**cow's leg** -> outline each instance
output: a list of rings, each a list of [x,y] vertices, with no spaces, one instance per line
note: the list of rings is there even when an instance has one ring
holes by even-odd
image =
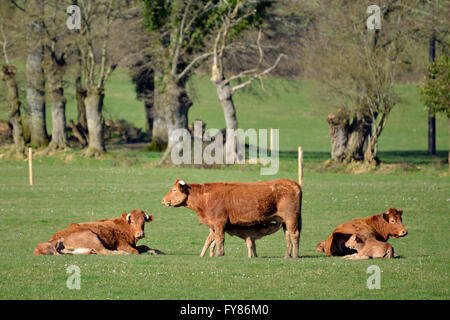
[[[200,257],[203,257],[206,252],[206,251],[213,241],[214,239],[214,233],[212,229],[210,229],[210,232],[207,238],[206,238],[204,246],[201,252]]]
[[[353,253],[355,254],[351,254],[343,256],[342,259],[352,260],[356,259],[354,258],[359,254],[357,253]]]
[[[288,220],[284,223],[286,224],[285,231],[286,245],[286,249],[285,258],[289,258],[292,257],[296,258],[298,257],[298,253],[300,237],[300,232],[299,230],[297,221],[292,221]]]
[[[222,256],[225,254],[224,249],[225,236],[224,229],[225,224],[217,226],[214,227],[214,239],[216,247],[216,255],[217,257]]]
[[[74,249],[62,249],[61,252],[62,254],[75,255],[83,255],[92,254],[96,254],[95,250],[91,248],[78,248]]]
[[[291,232],[289,232],[291,243],[293,248],[292,252],[292,256],[295,258],[298,258],[299,247],[300,239],[300,232],[297,228],[295,231]]]
[[[285,258],[291,258],[292,244],[290,240],[290,236],[288,231],[286,227],[286,224],[283,223],[283,229],[285,236],[286,241],[286,245]]]
[[[212,257],[214,256],[214,252],[216,245],[214,239],[211,243],[210,249],[210,253],[209,256]]]
[[[371,257],[369,256],[364,254],[354,253],[356,254],[347,255],[343,257],[344,259],[353,260],[369,259]]]
[[[250,237],[247,237],[245,240],[247,245],[248,251],[248,258],[251,258],[252,256],[253,245],[252,240]]]
[[[117,247],[117,251],[122,252],[120,251],[130,254],[139,254],[139,251],[135,248],[132,247],[132,246],[125,242],[121,242]]]
[[[290,197],[283,199],[279,202],[276,215],[283,221],[283,229],[285,233],[286,243],[286,249],[285,258],[293,257],[296,258],[298,257],[299,244],[300,238],[300,232],[302,227],[301,210],[301,193],[299,198],[294,199]]]
[[[256,248],[256,244],[254,239],[251,239],[252,245],[252,249],[253,255],[255,258],[259,256],[257,256]]]

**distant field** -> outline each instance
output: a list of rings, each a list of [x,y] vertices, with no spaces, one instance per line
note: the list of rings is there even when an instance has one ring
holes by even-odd
[[[436,167],[436,161],[426,155],[426,115],[414,85],[398,85],[401,102],[394,110],[380,141],[380,155],[383,160],[395,163],[411,162],[425,168],[401,170],[379,174],[370,173],[354,175],[318,172],[314,167],[328,158],[330,149],[326,116],[336,103],[324,96],[319,84],[311,81],[295,82],[268,78],[265,82],[266,94],[256,87],[236,95],[238,121],[242,128],[280,128],[281,163],[279,172],[273,176],[260,176],[258,167],[248,165],[213,170],[160,168],[153,166],[160,153],[115,149],[103,160],[83,159],[73,151],[50,158],[37,157],[34,162],[35,186],[28,186],[27,163],[0,158],[0,299],[422,299],[449,299],[449,247],[450,177],[443,175],[448,169]],[[199,226],[194,212],[184,208],[165,208],[159,203],[177,177],[189,182],[232,181],[254,181],[281,178],[297,179],[296,147],[302,145],[305,151],[303,219],[300,248],[301,259],[289,260],[283,258],[285,243],[283,233],[279,232],[257,241],[258,259],[248,259],[245,241],[226,235],[224,258],[198,257],[208,232],[206,226]],[[155,221],[146,225],[147,237],[139,242],[163,251],[167,255],[111,256],[83,256],[35,257],[32,253],[35,245],[71,223],[117,217],[123,212],[140,207],[155,216]],[[404,223],[409,232],[405,238],[389,240],[401,258],[386,260],[348,261],[315,252],[317,242],[324,240],[336,225],[349,220],[382,212],[393,206],[404,210]],[[106,117],[126,119],[143,128],[145,122],[143,104],[137,101],[126,71],[117,70],[106,88]],[[200,117],[211,128],[224,128],[223,116],[212,87],[206,77],[195,77],[191,84],[195,95],[194,104],[189,113],[190,121]],[[445,158],[447,150],[447,119],[437,117],[439,157]],[[376,264],[381,270],[381,290],[368,290],[366,268]],[[68,290],[66,268],[71,265],[79,266],[81,273],[81,290]],[[76,117],[72,88],[68,87],[68,118]],[[6,110],[0,109],[0,118],[6,118]]]

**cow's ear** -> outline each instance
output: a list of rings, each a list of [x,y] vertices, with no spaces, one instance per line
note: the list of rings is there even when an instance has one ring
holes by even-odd
[[[386,212],[384,213],[383,214],[383,219],[388,222],[389,222],[389,214],[390,213]]]
[[[154,217],[153,215],[149,215],[145,213],[145,221],[148,222],[153,221]]]
[[[401,217],[403,213],[403,210],[397,210],[398,213]]]
[[[122,218],[125,219],[129,224],[130,222],[131,214],[129,213],[124,213],[126,212],[122,213]]]
[[[190,186],[183,180],[180,179],[179,178],[178,183],[180,190],[184,191],[185,190],[190,188]]]

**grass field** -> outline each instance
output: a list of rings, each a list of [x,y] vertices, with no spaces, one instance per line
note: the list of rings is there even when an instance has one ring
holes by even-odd
[[[240,166],[212,170],[158,168],[153,165],[161,154],[117,149],[103,160],[83,159],[73,151],[50,158],[37,157],[34,163],[34,187],[28,186],[27,163],[1,158],[0,164],[0,299],[448,299],[450,283],[448,274],[450,262],[449,239],[450,178],[443,174],[448,170],[435,159],[426,156],[426,114],[419,100],[416,85],[398,85],[401,100],[394,110],[380,141],[380,158],[392,164],[413,163],[415,167],[384,172],[357,174],[328,173],[317,170],[318,165],[329,157],[328,127],[324,119],[335,102],[325,98],[317,83],[310,81],[295,82],[269,78],[265,84],[267,94],[256,88],[236,95],[239,125],[243,128],[280,128],[281,169],[275,176],[261,176],[256,166]],[[206,226],[199,226],[195,213],[185,208],[165,208],[159,203],[177,177],[189,182],[232,181],[254,181],[297,177],[296,148],[300,144],[305,150],[303,221],[300,248],[301,259],[284,259],[285,236],[280,232],[257,241],[258,259],[248,259],[244,240],[226,235],[224,258],[198,257],[208,232]],[[134,208],[141,208],[154,215],[155,220],[146,226],[146,238],[138,242],[163,251],[167,255],[111,256],[53,256],[37,257],[32,254],[35,245],[71,223],[115,217]],[[317,242],[325,239],[335,226],[345,221],[382,212],[392,206],[405,210],[403,221],[409,233],[405,238],[389,240],[401,258],[384,260],[349,261],[314,252]],[[118,71],[107,86],[106,117],[127,119],[140,127],[144,127],[143,106],[136,98],[125,71]],[[213,90],[206,77],[196,77],[192,83],[195,100],[189,115],[191,121],[201,117],[210,128],[223,128],[224,120]],[[445,158],[447,150],[446,119],[438,117],[438,157]],[[81,290],[70,290],[65,286],[69,275],[65,270],[72,264],[81,269]],[[378,265],[381,271],[381,290],[369,290],[366,285],[369,265]],[[68,118],[75,118],[74,102],[69,89]]]

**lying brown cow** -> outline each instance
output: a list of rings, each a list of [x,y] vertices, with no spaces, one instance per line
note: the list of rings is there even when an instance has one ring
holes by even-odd
[[[77,223],[73,223],[67,228],[57,232],[50,238],[48,242],[38,244],[35,250],[35,254],[55,254],[55,251],[59,254],[75,253],[82,254],[92,253],[101,254],[137,254],[140,250],[136,245],[137,241],[145,236],[144,231],[144,223],[149,222],[153,220],[153,216],[148,214],[141,210],[134,210],[130,213],[123,213],[120,218],[100,220],[95,222]],[[64,250],[60,248],[62,242]],[[56,250],[52,251],[52,246]]]
[[[347,248],[345,243],[354,233],[364,239],[375,239],[379,241],[385,242],[391,237],[402,237],[407,235],[407,231],[402,222],[402,210],[398,210],[394,208],[391,208],[383,213],[364,218],[358,218],[346,223],[339,225],[326,240],[318,243],[316,247],[316,252],[325,252],[328,256],[337,255],[341,255],[339,256],[356,253],[353,249]]]
[[[264,182],[236,183],[225,183],[221,182],[201,184],[188,184],[178,178],[174,185],[162,200],[163,205],[176,207],[183,206],[195,211],[200,221],[212,230],[216,247],[216,256],[224,256],[224,235],[227,225],[248,226],[265,224],[274,221],[281,220],[286,240],[286,250],[285,257],[298,257],[298,251],[301,228],[301,208],[302,192],[300,187],[295,181],[284,179]]]
[[[342,258],[346,259],[357,260],[361,259],[380,258],[392,258],[394,255],[394,250],[392,246],[387,242],[379,241],[375,239],[362,239],[354,233],[345,244],[348,248],[353,249],[357,251],[357,253],[351,255],[347,255]]]
[[[244,226],[232,226],[230,225],[225,228],[225,231],[232,236],[237,236],[245,240],[248,248],[248,258],[257,257],[255,241],[263,237],[274,233],[281,228],[281,222],[274,222],[276,223],[271,223],[260,226],[242,227]],[[212,258],[214,251],[215,245],[214,236],[214,232],[210,229],[210,233],[206,240],[202,251],[199,257],[203,257],[207,250],[210,246],[210,255]]]

